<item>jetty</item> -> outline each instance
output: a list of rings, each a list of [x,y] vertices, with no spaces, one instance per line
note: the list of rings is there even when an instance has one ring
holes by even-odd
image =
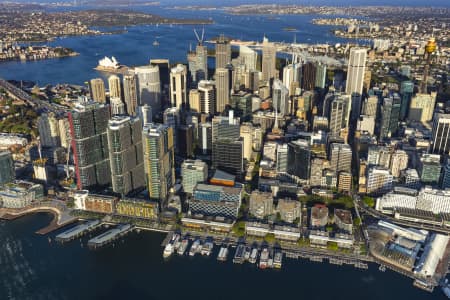
[[[100,221],[98,220],[92,220],[87,222],[86,222],[73,227],[59,234],[55,237],[56,241],[61,242],[65,242],[73,240],[82,236],[88,232],[89,232],[101,225]]]
[[[123,224],[125,225],[120,225],[105,232],[100,235],[93,238],[88,241],[88,247],[91,249],[96,249],[105,245],[123,236],[128,233],[132,230],[132,226],[129,224]]]

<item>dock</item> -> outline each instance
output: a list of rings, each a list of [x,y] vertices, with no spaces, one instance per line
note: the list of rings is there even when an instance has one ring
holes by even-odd
[[[75,239],[80,237],[96,228],[101,225],[99,220],[92,220],[81,224],[80,224],[69,229],[59,234],[55,237],[56,241],[61,242],[67,242]]]
[[[105,245],[123,236],[132,230],[132,226],[129,224],[123,224],[125,225],[120,225],[115,228],[109,230],[105,232],[100,235],[93,238],[88,241],[88,247],[91,249],[96,249]]]

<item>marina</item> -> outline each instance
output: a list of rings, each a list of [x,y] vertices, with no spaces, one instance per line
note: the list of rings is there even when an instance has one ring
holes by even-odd
[[[101,224],[99,220],[91,220],[73,227],[59,234],[55,237],[55,240],[59,242],[67,242],[75,239],[78,238],[100,226]]]
[[[132,226],[128,224],[122,224],[124,225],[119,225],[115,228],[113,228],[105,232],[100,235],[93,238],[88,241],[88,247],[91,249],[96,249],[105,245],[123,236],[132,230]]]
[[[222,246],[219,251],[219,253],[217,259],[219,261],[226,261],[228,256],[229,251],[227,246],[226,245],[222,245]]]

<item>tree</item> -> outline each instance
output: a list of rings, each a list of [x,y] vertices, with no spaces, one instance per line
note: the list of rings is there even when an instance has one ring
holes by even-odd
[[[245,222],[243,221],[237,221],[233,226],[232,230],[235,235],[239,237],[241,237],[245,235]]]
[[[355,218],[353,221],[354,226],[359,227],[362,223],[361,218]]]
[[[363,203],[368,206],[370,207],[374,207],[375,203],[375,200],[371,197],[368,196],[364,196],[362,199]]]
[[[269,233],[264,237],[264,241],[266,241],[268,243],[274,243],[276,239],[275,240],[275,235],[273,233]]]
[[[338,246],[337,242],[328,242],[327,244],[327,248],[330,250],[337,251],[339,249]]]

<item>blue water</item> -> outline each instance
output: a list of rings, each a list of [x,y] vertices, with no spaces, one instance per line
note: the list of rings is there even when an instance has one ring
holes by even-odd
[[[127,27],[128,32],[123,34],[61,38],[48,44],[54,46],[58,45],[71,48],[81,54],[76,57],[28,62],[13,61],[0,64],[0,78],[35,81],[41,86],[46,84],[67,83],[82,84],[92,78],[97,77],[101,74],[93,69],[101,58],[114,55],[121,63],[130,66],[147,64],[151,58],[168,58],[171,63],[186,62],[186,56],[191,44],[195,49],[196,41],[193,29],[201,30],[203,26],[179,25],[170,26],[166,25],[148,25],[142,26]],[[312,24],[311,20],[317,16],[307,15],[289,16],[280,16],[276,19],[270,19],[265,16],[231,16],[219,11],[202,11],[198,12],[188,11],[178,11],[162,8],[142,7],[137,9],[162,15],[183,18],[212,18],[216,23],[205,26],[205,40],[224,34],[237,39],[261,41],[264,34],[271,40],[290,42],[294,40],[294,33],[283,31],[284,27],[289,26],[297,28],[296,37],[298,43],[331,43],[344,42],[345,40],[334,37],[328,26],[319,26]],[[161,44],[157,47],[152,45],[156,39]]]
[[[346,300],[398,300],[402,299],[415,300],[444,300],[445,296],[438,289],[432,294],[413,288],[411,280],[391,271],[379,272],[376,265],[370,265],[369,270],[358,270],[351,267],[330,265],[326,263],[316,263],[305,260],[296,260],[284,259],[282,270],[260,270],[249,264],[233,265],[230,258],[225,264],[216,261],[217,247],[212,257],[173,257],[168,261],[163,261],[161,243],[164,237],[162,234],[142,232],[129,234],[122,241],[93,252],[82,246],[79,240],[60,245],[34,233],[38,229],[47,225],[51,218],[49,214],[38,214],[13,221],[0,221],[0,299],[16,299],[21,300],[34,299],[106,299],[159,299],[163,300],[180,299],[228,299],[238,300],[261,299],[296,299],[319,300],[327,299]],[[81,239],[86,246],[87,237]],[[53,238],[56,233],[50,234]]]

